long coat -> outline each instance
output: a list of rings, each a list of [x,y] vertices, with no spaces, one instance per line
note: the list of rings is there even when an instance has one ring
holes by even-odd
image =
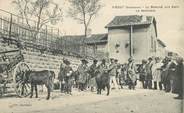
[[[79,75],[78,81],[79,83],[83,83],[83,84],[87,82],[88,76],[88,66],[84,64],[83,64],[79,65],[79,66],[77,70]]]
[[[171,81],[169,80],[172,80],[175,74],[175,67],[176,65],[172,62],[168,62],[168,64],[167,62],[162,70],[161,78],[163,83],[167,83]]]
[[[97,73],[97,65],[93,64],[92,64],[89,69],[90,78],[89,82],[89,86],[94,86],[95,87],[96,86],[96,82],[95,78],[97,75],[96,71]]]
[[[117,70],[117,64],[110,64],[109,67],[110,72],[109,73],[110,76],[116,76]]]
[[[136,71],[134,63],[129,63],[128,66],[128,71],[127,69],[128,74],[126,75],[128,75],[128,79],[132,82],[134,83],[135,82],[137,78],[136,75]]]
[[[65,65],[63,64],[60,65],[60,70],[58,76],[59,81],[64,81],[64,75],[65,77],[64,71]]]
[[[146,71],[146,64],[141,64],[138,68],[139,76],[140,74],[139,79],[141,81],[145,81]]]
[[[152,67],[153,63],[152,62],[148,62],[146,65],[146,75],[145,80],[152,80]]]
[[[182,94],[183,91],[182,82],[184,74],[184,72],[183,74],[184,68],[183,63],[179,63],[176,67],[176,74],[173,80],[173,88],[172,92],[178,94]]]

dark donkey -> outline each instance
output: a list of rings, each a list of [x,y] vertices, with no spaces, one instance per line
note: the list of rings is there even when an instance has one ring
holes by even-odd
[[[48,94],[46,99],[48,100],[50,97],[50,93],[53,85],[53,81],[55,77],[55,73],[52,71],[46,70],[42,70],[44,71],[27,71],[25,74],[25,76],[28,80],[31,85],[31,93],[30,97],[31,99],[33,95],[33,91],[35,87],[36,98],[38,98],[37,85],[45,85],[47,89]]]
[[[108,72],[104,72],[106,73],[98,73],[96,77],[97,89],[97,94],[101,94],[101,90],[106,88],[105,87],[107,88],[107,97],[110,93],[110,77]]]

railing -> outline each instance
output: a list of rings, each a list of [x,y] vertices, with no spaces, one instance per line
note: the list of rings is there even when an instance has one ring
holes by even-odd
[[[59,35],[59,30],[58,28],[54,28],[47,25],[44,25],[39,31],[35,37],[35,35],[37,31],[35,30],[36,22],[32,20],[30,20],[31,26],[32,24],[31,28],[27,26],[26,22],[23,18],[19,16],[0,9],[0,38],[3,38],[4,40],[8,40],[8,43],[15,41],[15,42],[19,42],[20,45],[25,47],[26,48],[32,48],[43,51],[47,51],[51,52],[55,54],[65,54],[77,56],[82,57],[88,57],[87,54],[83,53],[80,49],[85,46],[83,45],[85,44],[77,43],[75,41],[64,39]]]

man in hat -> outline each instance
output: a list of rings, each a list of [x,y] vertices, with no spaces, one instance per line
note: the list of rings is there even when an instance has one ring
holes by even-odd
[[[136,70],[134,62],[134,60],[131,56],[128,60],[127,74],[128,83],[129,89],[133,89],[134,90],[135,89],[136,81]]]
[[[115,63],[115,59],[111,58],[110,61],[109,69],[110,81],[110,89],[114,88],[117,89],[118,89],[118,85],[116,80],[117,68],[117,64]]]
[[[97,68],[100,73],[101,74],[106,73],[108,68],[107,63],[106,65],[106,60],[104,59],[103,58],[101,64],[99,64],[99,66]]]
[[[79,89],[80,91],[84,91],[85,90],[85,86],[87,81],[88,73],[87,74],[88,70],[88,66],[87,65],[88,61],[84,59],[81,60],[82,64],[80,65],[79,66],[77,70],[79,74],[79,80],[78,81],[79,85]]]
[[[183,94],[183,82],[184,78],[183,80],[184,72],[183,74],[184,69],[183,62],[183,58],[179,57],[176,59],[177,65],[176,64],[176,69],[175,73],[176,71],[175,79],[173,81],[173,88],[172,93],[178,94],[177,98],[176,96],[175,99],[183,99],[184,95]]]
[[[174,61],[172,60],[174,59],[168,58],[167,59],[166,64],[164,65],[166,65],[164,70],[162,71],[164,71],[163,82],[164,88],[166,92],[170,92],[172,89],[173,77],[174,79],[176,69],[176,65]]]
[[[60,70],[58,76],[58,80],[60,81],[60,85],[61,93],[63,93],[65,88],[63,87],[65,87],[64,74],[65,63],[64,62],[65,59],[63,59],[62,63],[60,65]]]
[[[150,56],[148,59],[148,63],[146,65],[146,71],[145,84],[145,88],[152,89],[152,72],[153,60]]]
[[[116,69],[116,81],[118,85],[119,89],[120,89],[119,85],[120,87],[120,81],[119,83],[121,72],[121,66],[122,65],[118,64],[118,59],[113,60],[115,61]]]
[[[66,60],[64,60],[65,65],[66,64],[64,68],[64,76],[65,74],[64,78],[66,91],[67,94],[71,94],[72,90],[73,79],[72,75],[73,71],[72,67],[70,65],[70,60],[69,62],[66,58]]]
[[[101,89],[104,89],[106,87],[103,87],[105,83],[107,85],[108,83],[110,87],[110,84],[109,79],[106,79],[110,77],[108,76],[106,76],[105,79],[103,77],[103,81],[101,77],[108,74],[108,67],[106,63],[106,60],[104,59],[102,59],[102,62],[98,65],[97,70],[97,74],[95,78],[96,79],[97,89],[97,93],[99,94]]]
[[[95,59],[94,61],[93,59],[93,64],[89,67],[89,71],[90,77],[89,83],[89,87],[91,87],[91,91],[94,91],[94,87],[96,87],[96,82],[95,78],[97,73],[96,74],[97,70],[97,62],[99,62]]]
[[[139,65],[137,70],[139,73],[139,81],[141,81],[143,89],[144,87],[145,89],[145,80],[146,72],[146,68],[147,60],[143,59],[141,64]]]

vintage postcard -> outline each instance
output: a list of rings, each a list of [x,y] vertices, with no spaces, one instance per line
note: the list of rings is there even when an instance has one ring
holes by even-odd
[[[0,0],[0,113],[183,113],[183,102],[184,60],[184,36],[184,0]]]

